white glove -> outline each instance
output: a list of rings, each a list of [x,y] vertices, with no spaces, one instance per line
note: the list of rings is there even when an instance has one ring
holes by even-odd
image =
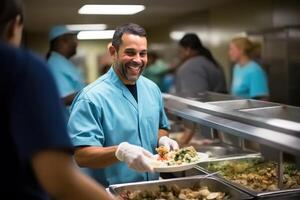
[[[164,146],[168,148],[168,150],[175,150],[179,149],[179,147],[178,143],[174,140],[169,138],[170,137],[164,136],[160,138],[159,141],[159,146]]]
[[[150,165],[153,154],[141,147],[134,145],[132,145],[126,142],[121,142],[123,143],[120,143],[115,154],[118,160],[123,161],[131,168],[138,171],[143,172],[147,171],[149,172],[153,172],[153,167]]]

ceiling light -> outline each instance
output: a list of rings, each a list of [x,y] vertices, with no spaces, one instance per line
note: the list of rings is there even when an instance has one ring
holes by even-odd
[[[106,24],[69,24],[71,25],[66,25],[66,26],[69,30],[76,31],[81,31],[96,30],[104,30],[108,27],[107,26]]]
[[[172,31],[170,34],[170,38],[176,41],[181,40],[179,39],[183,39],[181,38],[187,33],[183,31]]]
[[[78,11],[79,14],[90,14],[109,15],[132,15],[142,11],[146,8],[145,7],[144,5],[104,5],[88,4],[90,5],[85,5],[81,7]]]
[[[104,30],[102,31],[81,31],[77,34],[77,38],[80,40],[88,40],[105,39],[110,39],[112,38],[115,31],[116,30]]]

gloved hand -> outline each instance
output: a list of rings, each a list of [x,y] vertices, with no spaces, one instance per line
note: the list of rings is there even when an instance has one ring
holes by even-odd
[[[168,150],[175,150],[179,149],[179,147],[178,143],[174,140],[169,138],[170,137],[164,136],[160,138],[158,144],[159,142],[159,146],[164,146],[168,148]]]
[[[153,172],[153,167],[150,165],[153,154],[141,147],[127,143],[128,142],[123,142],[121,143],[120,143],[115,154],[118,160],[123,161],[131,168],[141,172],[149,171],[147,172]]]

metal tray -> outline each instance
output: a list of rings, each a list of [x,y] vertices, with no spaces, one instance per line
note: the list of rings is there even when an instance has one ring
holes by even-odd
[[[280,106],[280,104],[270,102],[254,100],[245,99],[243,100],[236,100],[213,102],[209,102],[208,104],[219,106],[227,110],[236,110],[249,109],[256,108],[269,107]]]
[[[277,107],[262,108],[254,109],[241,110],[242,112],[249,113],[253,115],[255,115],[268,118],[274,118],[292,121],[300,123],[300,109],[299,107],[287,106],[279,106]]]
[[[241,98],[233,96],[226,94],[211,92],[205,92],[203,93],[198,93],[196,97],[188,97],[188,99],[189,99],[202,102],[208,102],[223,101],[230,100],[241,99]]]
[[[253,196],[250,195],[245,193],[218,179],[213,177],[201,178],[203,176],[196,176],[194,177],[180,178],[164,180],[150,181],[146,182],[142,182],[123,184],[111,185],[109,188],[111,193],[117,196],[121,194],[123,190],[133,191],[138,190],[142,190],[153,191],[158,190],[159,186],[160,185],[171,186],[175,184],[179,186],[181,188],[187,187],[191,187],[195,184],[200,183],[200,186],[207,186],[210,191],[217,191],[224,192],[230,196],[232,200],[249,199],[253,199]]]
[[[286,189],[274,191],[258,192],[246,187],[242,185],[226,179],[219,175],[214,175],[214,177],[216,177],[224,182],[245,192],[251,195],[256,197],[256,199],[275,199],[275,197],[279,199],[283,199],[289,197],[300,196],[300,188],[294,189]],[[210,174],[211,172],[206,169],[205,168],[206,163],[202,163],[196,167],[196,169],[203,173]]]
[[[195,145],[191,143],[190,145],[195,146],[193,147],[197,150],[196,151],[205,153],[209,152],[211,157],[219,158],[222,157],[227,157],[245,155],[252,154],[256,154],[256,152],[249,150],[244,150],[240,148],[230,145],[223,143],[215,143],[207,145],[199,145],[195,144]]]

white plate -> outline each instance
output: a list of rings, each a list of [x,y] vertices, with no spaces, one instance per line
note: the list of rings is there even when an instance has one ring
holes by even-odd
[[[159,165],[160,161],[155,161],[155,163],[153,165],[154,171],[157,172],[173,172],[184,171],[192,168],[199,163],[204,161],[208,159],[209,157],[209,155],[205,153],[197,152],[197,153],[200,158],[200,159],[194,162],[190,163],[189,163],[178,165],[167,166],[163,165]],[[155,156],[157,156],[156,154]]]

